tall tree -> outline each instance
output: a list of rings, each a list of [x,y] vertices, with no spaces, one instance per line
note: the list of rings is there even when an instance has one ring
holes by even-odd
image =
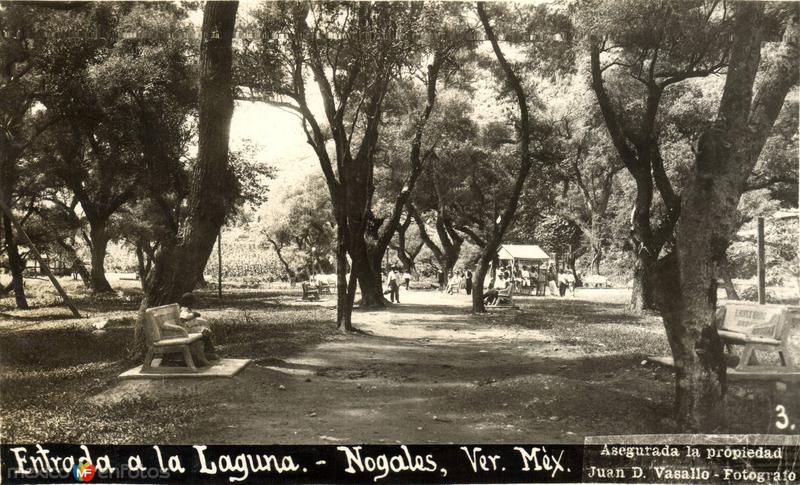
[[[472,29],[466,23],[463,3],[427,6],[423,11],[420,34],[424,36],[420,50],[421,57],[426,60],[423,68],[411,65],[412,80],[416,77],[423,81],[424,101],[419,108],[413,110],[413,121],[410,127],[411,142],[408,150],[400,150],[407,155],[407,160],[403,160],[407,166],[399,186],[393,191],[390,209],[377,230],[377,237],[372,240],[368,239],[368,249],[372,271],[380,275],[382,260],[400,224],[400,220],[426,164],[435,154],[435,147],[442,142],[442,130],[430,129],[432,117],[437,106],[437,99],[441,87],[446,87],[450,84],[457,84],[470,62],[474,44],[466,40]]]
[[[660,109],[669,87],[691,78],[707,76],[724,68],[727,62],[727,50],[724,40],[729,21],[724,2],[677,3],[665,0],[653,3],[634,0],[621,2],[602,2],[586,12],[590,19],[584,21],[589,37],[590,68],[592,84],[608,132],[619,157],[636,183],[636,198],[630,221],[630,236],[635,253],[634,286],[630,305],[633,310],[654,309],[651,268],[665,243],[671,239],[680,208],[680,196],[668,175],[660,141],[661,131]],[[659,220],[654,220],[652,210],[656,190],[667,210]]]
[[[173,239],[162,243],[146,285],[146,292],[141,308],[178,301],[181,294],[192,290],[199,279],[211,252],[218,233],[233,204],[231,189],[235,183],[229,162],[229,143],[230,125],[233,112],[232,45],[238,1],[210,1],[205,4],[201,37],[199,68],[198,154],[190,178],[185,219],[181,223],[180,231]]]
[[[47,159],[46,169],[61,179],[61,184],[74,194],[89,225],[87,244],[91,251],[91,287],[100,292],[112,290],[105,276],[104,263],[108,244],[114,235],[110,228],[111,217],[137,196],[148,159],[155,159],[166,165],[185,144],[182,128],[193,105],[193,84],[189,79],[191,49],[183,34],[187,28],[184,11],[169,4],[88,4],[79,10],[54,13],[51,23],[62,22],[81,32],[101,32],[103,37],[89,36],[66,40],[60,39],[46,43],[39,61],[45,87],[39,99],[47,111],[64,119],[39,150],[41,158]],[[123,38],[123,32],[138,31],[136,39]]]
[[[531,145],[534,127],[532,126],[527,95],[519,78],[511,65],[501,50],[498,39],[491,24],[483,2],[478,2],[477,6],[478,14],[497,61],[500,66],[505,84],[516,102],[518,113],[516,130],[518,149],[519,166],[515,172],[513,185],[508,198],[482,249],[474,276],[472,299],[472,310],[476,312],[485,312],[485,306],[483,301],[484,291],[484,284],[490,263],[496,258],[497,251],[507,230],[513,221],[523,189],[534,161]]]
[[[722,345],[715,327],[717,277],[736,224],[736,207],[788,93],[797,84],[800,74],[797,67],[800,56],[800,34],[796,4],[783,11],[786,23],[783,40],[760,73],[762,46],[769,20],[764,3],[743,2],[735,4],[733,34],[730,47],[730,62],[716,118],[703,132],[698,142],[692,179],[682,198],[681,215],[676,227],[676,250],[659,262],[660,303],[668,338],[676,366],[676,412],[679,425],[688,432],[711,432],[721,429],[725,421],[724,400],[726,385],[726,368]]]
[[[458,258],[463,237],[455,231],[454,206],[462,189],[466,164],[469,158],[465,158],[466,148],[473,144],[479,128],[473,119],[472,101],[468,86],[458,89],[454,86],[438,94],[437,108],[431,115],[426,128],[422,148],[416,148],[425,153],[426,163],[419,165],[419,178],[416,191],[409,196],[406,203],[407,216],[406,223],[414,222],[424,244],[431,250],[443,273],[449,273]],[[382,179],[377,182],[377,194],[389,193],[386,198],[394,197],[406,187],[408,169],[407,150],[408,138],[416,139],[416,134],[420,134],[415,117],[410,130],[393,130],[388,127],[383,131],[381,158]],[[392,209],[397,210],[397,198],[391,201]],[[402,97],[408,100],[408,94]],[[438,237],[438,243],[433,240]]]
[[[0,127],[0,194],[6,206],[13,209],[20,199],[32,200],[27,195],[36,195],[19,189],[25,186],[20,180],[27,170],[21,166],[23,156],[40,134],[52,125],[52,117],[35,114],[32,108],[37,101],[37,94],[42,86],[35,59],[41,49],[34,49],[32,38],[40,24],[41,12],[30,6],[19,4],[9,4],[0,9],[0,25],[6,34],[0,39]],[[15,233],[10,220],[4,212],[2,219],[3,248],[9,264],[17,309],[28,309],[23,280],[25,262],[20,251],[18,237]]]
[[[612,236],[609,221],[612,208],[612,198],[618,196],[617,175],[624,168],[608,139],[607,134],[595,102],[571,90],[567,106],[569,110],[558,125],[558,130],[562,136],[564,162],[560,169],[564,185],[561,195],[556,202],[557,206],[556,210],[562,218],[567,219],[580,229],[591,252],[590,269],[594,274],[600,274],[600,266],[603,256]]]
[[[246,46],[241,56],[241,83],[249,88],[255,98],[292,111],[299,116],[309,144],[314,150],[327,183],[337,227],[337,326],[347,331],[352,330],[351,316],[357,281],[361,287],[363,302],[383,305],[379,278],[370,262],[366,237],[370,231],[375,236],[378,228],[370,210],[374,191],[373,172],[385,97],[400,68],[415,54],[417,45],[413,35],[421,8],[420,4],[380,3],[266,3],[256,15],[260,30],[267,37],[252,46]],[[306,86],[309,75],[313,77],[320,95],[324,114],[322,119],[314,112]],[[333,141],[333,154],[329,153],[327,143]],[[352,266],[352,278],[347,279],[348,270]]]

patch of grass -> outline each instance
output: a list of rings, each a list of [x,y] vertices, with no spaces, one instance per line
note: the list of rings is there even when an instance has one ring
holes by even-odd
[[[521,312],[515,312],[503,324],[544,331],[562,345],[577,346],[586,352],[622,352],[647,355],[668,355],[670,351],[668,343],[660,317],[652,315],[636,315],[626,311],[623,305],[569,300],[539,300],[532,304],[523,306]]]
[[[125,328],[111,328],[102,333],[92,332],[85,326],[80,326],[73,321],[60,328],[30,329],[4,333],[0,338],[0,365],[20,365],[33,367],[37,370],[59,368],[63,369],[72,366],[94,362],[115,362],[125,358],[126,346],[119,343],[133,341],[133,326]]]
[[[333,332],[335,315],[334,311],[319,307],[310,306],[306,307],[277,307],[266,310],[234,310],[226,313],[222,316],[210,319],[210,327],[222,356],[243,357],[255,359],[276,357],[283,358],[296,353],[309,346],[319,343]]]
[[[159,442],[173,437],[181,426],[188,422],[194,410],[186,405],[176,406],[159,399],[143,396],[130,396],[120,401],[106,404],[89,404],[69,392],[61,392],[58,400],[51,400],[45,411],[38,406],[20,408],[4,406],[2,442],[67,442],[90,443],[136,443]],[[83,388],[79,382],[77,387]]]
[[[86,320],[65,319],[53,313],[53,308],[38,308],[29,312],[13,311],[12,327],[0,331],[0,407],[3,411],[0,442],[78,442],[111,443],[154,442],[169,440],[184,426],[188,425],[202,409],[193,400],[181,399],[178,407],[174,396],[165,394],[149,395],[126,395],[112,402],[89,399],[119,384],[118,375],[139,362],[127,361],[127,342],[134,340],[132,320],[122,319],[120,325],[110,325],[102,332],[96,332]],[[315,306],[278,306],[263,300],[253,300],[243,309],[226,308],[208,312],[209,320],[222,356],[254,358],[288,357],[335,334],[333,310]],[[104,297],[92,300],[95,311],[106,308],[112,313],[97,312],[95,316],[108,317],[131,303],[119,297]]]

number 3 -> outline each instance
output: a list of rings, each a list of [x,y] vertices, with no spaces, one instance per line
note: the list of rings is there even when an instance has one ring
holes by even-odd
[[[775,410],[778,414],[777,416],[779,420],[776,423],[776,428],[783,430],[787,428],[789,424],[789,420],[784,406],[782,405],[777,405]]]

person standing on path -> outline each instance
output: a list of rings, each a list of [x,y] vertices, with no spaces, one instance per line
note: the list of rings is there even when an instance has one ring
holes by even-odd
[[[466,279],[465,283],[466,291],[467,295],[470,295],[472,290],[472,280],[473,276],[472,272],[468,269],[467,268],[465,275],[465,279]]]
[[[397,272],[395,268],[392,268],[388,276],[388,281],[390,292],[390,301],[399,303],[399,277]]]
[[[556,275],[555,270],[552,264],[547,271],[547,287],[552,297],[553,296],[558,296],[558,289],[556,285],[557,276]]]
[[[405,286],[406,290],[410,290],[410,282],[412,278],[412,275],[408,272],[410,271],[405,271],[403,275],[403,282]]]

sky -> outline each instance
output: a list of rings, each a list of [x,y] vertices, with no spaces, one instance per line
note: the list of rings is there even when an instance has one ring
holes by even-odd
[[[258,159],[274,166],[281,171],[288,169],[295,170],[301,169],[302,165],[293,162],[316,157],[310,146],[306,143],[306,139],[299,120],[296,116],[277,108],[259,102],[237,101],[231,124],[231,147],[234,151],[250,143],[255,146]]]

